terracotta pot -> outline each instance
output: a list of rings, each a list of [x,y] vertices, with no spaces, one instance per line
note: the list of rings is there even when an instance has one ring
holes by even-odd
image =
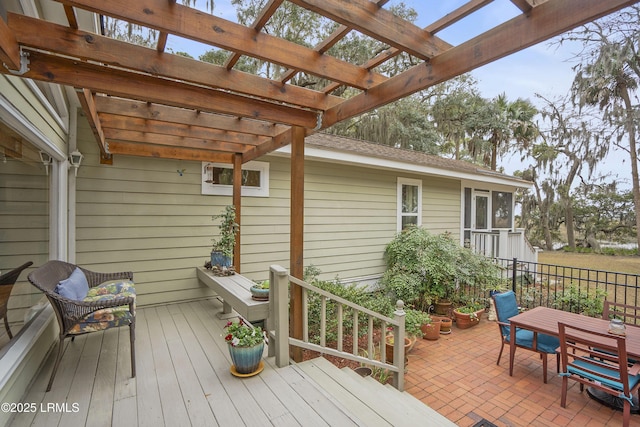
[[[423,339],[431,340],[435,340],[439,339],[440,334],[440,330],[442,322],[441,320],[434,320],[433,318],[431,323],[422,325],[421,329],[423,333]]]
[[[447,334],[451,333],[452,321],[452,319],[448,317],[444,316],[439,316],[433,315],[431,316],[432,320],[439,320],[441,321],[440,330],[440,334]]]
[[[393,364],[393,359],[394,345],[393,343],[389,343],[389,337],[387,337],[386,340],[386,359],[387,363]],[[405,363],[407,362],[407,358],[406,356],[408,352],[411,345],[411,340],[407,337],[404,338],[405,346],[404,344],[405,359]]]
[[[451,314],[452,307],[452,303],[448,301],[440,301],[434,304],[434,310],[437,315],[446,316],[450,316]]]
[[[474,313],[462,313],[454,309],[453,311],[455,318],[456,322],[456,326],[460,329],[466,329],[479,324],[481,317],[485,310],[480,310]]]

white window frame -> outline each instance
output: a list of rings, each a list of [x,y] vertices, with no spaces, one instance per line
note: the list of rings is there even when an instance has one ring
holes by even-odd
[[[242,165],[242,170],[251,170],[260,172],[260,187],[254,187],[242,186],[241,191],[241,196],[256,197],[269,197],[269,168],[270,164],[266,162],[251,161]],[[214,195],[231,196],[233,193],[233,185],[213,184],[206,182],[207,178],[206,166],[209,165],[218,168],[233,169],[233,165],[224,163],[202,162],[201,175],[202,185],[201,190],[201,194],[206,195]]]
[[[417,226],[422,226],[422,180],[399,177],[397,179],[397,230],[398,232],[402,231],[402,218],[406,216],[417,216]],[[403,185],[412,186],[418,186],[418,210],[417,214],[408,214],[402,212],[402,189]]]

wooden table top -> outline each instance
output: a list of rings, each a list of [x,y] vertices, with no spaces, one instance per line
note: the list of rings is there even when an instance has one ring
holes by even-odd
[[[510,318],[510,323],[516,327],[522,328],[558,337],[559,333],[558,323],[561,322],[567,324],[583,327],[599,332],[606,333],[609,328],[609,321],[601,318],[595,318],[582,315],[545,307],[537,307]],[[626,345],[628,355],[633,357],[640,358],[640,327],[626,325]]]

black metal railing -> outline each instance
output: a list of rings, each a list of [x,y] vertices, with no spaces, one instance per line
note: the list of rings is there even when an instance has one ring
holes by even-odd
[[[505,280],[516,294],[519,302],[525,308],[532,308],[538,306],[545,306],[595,316],[602,315],[602,304],[605,299],[638,307],[640,295],[640,275],[607,271],[522,261],[514,259],[496,259],[497,263],[502,267]]]

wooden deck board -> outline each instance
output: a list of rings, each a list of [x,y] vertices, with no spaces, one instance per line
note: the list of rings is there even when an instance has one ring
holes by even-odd
[[[102,345],[100,349],[99,361],[95,375],[95,380],[92,391],[90,403],[88,406],[87,425],[99,427],[106,427],[110,426],[109,421],[113,412],[113,401],[115,382],[115,375],[117,360],[117,353],[118,339],[120,328],[106,330],[103,336]]]
[[[194,302],[139,309],[137,315],[136,340],[137,378],[131,378],[129,332],[128,327],[77,337],[74,342],[66,341],[64,355],[51,391],[44,393],[56,354],[51,353],[27,395],[24,402],[63,404],[80,406],[78,411],[62,413],[55,411],[18,414],[11,422],[10,426],[105,426],[109,425],[168,426],[206,425],[237,426],[302,426],[309,427],[365,425],[361,420],[296,365],[276,368],[274,358],[264,358],[264,371],[259,375],[249,378],[235,378],[230,371],[230,357],[223,337],[226,321],[216,318],[223,304],[217,298]]]

